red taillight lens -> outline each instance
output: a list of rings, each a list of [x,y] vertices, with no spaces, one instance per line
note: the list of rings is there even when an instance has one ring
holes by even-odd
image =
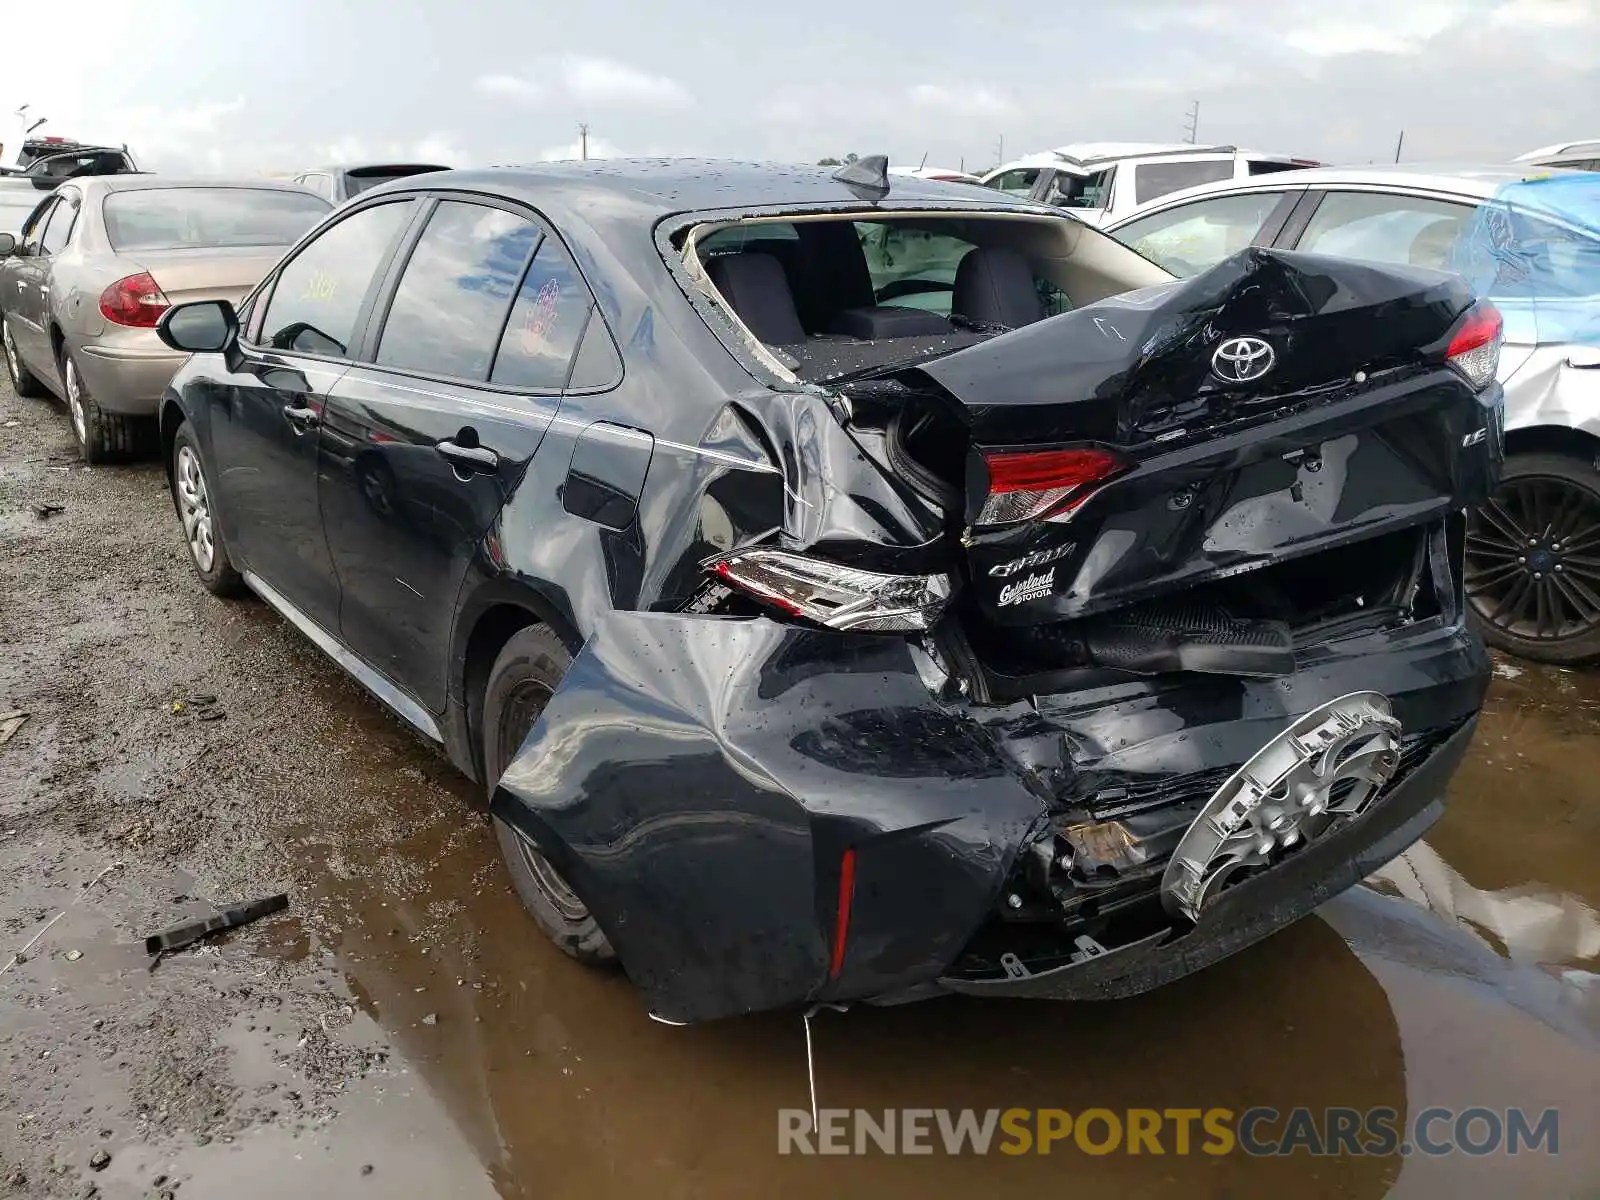
[[[837,979],[842,971],[847,943],[855,882],[855,867],[856,853],[854,848],[847,848],[841,857],[839,887],[834,934],[830,957],[829,980]]]
[[[121,279],[107,287],[99,297],[99,310],[106,319],[118,325],[142,328],[154,328],[162,314],[171,306],[152,276],[143,272]]]
[[[1476,389],[1483,390],[1496,378],[1503,335],[1503,318],[1489,301],[1479,301],[1464,317],[1451,339],[1446,352],[1447,361],[1461,372]]]
[[[1001,524],[1040,518],[1065,521],[1100,486],[1129,469],[1131,464],[1113,451],[1093,447],[1061,450],[1012,452],[994,451],[983,454],[989,475],[988,495],[978,519],[979,525]]]

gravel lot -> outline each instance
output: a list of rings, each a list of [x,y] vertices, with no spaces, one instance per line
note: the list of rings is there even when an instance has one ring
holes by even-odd
[[[825,1107],[1370,1106],[1559,1106],[1562,1154],[1538,1159],[1275,1159],[1057,1155],[1009,1159],[780,1159],[776,1110],[808,1103],[801,1021],[783,1014],[680,1030],[652,1024],[623,978],[581,970],[545,943],[520,911],[463,780],[261,603],[216,601],[191,578],[159,465],[83,469],[55,403],[18,399],[0,382],[0,709],[29,713],[0,753],[0,968],[37,937],[0,978],[0,1196],[464,1196],[1029,1195],[1068,1187],[1127,1195],[1488,1196],[1599,1195],[1600,1149],[1580,1132],[1600,1125],[1600,868],[1600,676],[1501,664],[1490,707],[1444,823],[1387,877],[1232,961],[1159,993],[1110,1007],[942,1002],[817,1019],[817,1084]],[[287,888],[289,911],[150,965],[142,937],[199,913]]]

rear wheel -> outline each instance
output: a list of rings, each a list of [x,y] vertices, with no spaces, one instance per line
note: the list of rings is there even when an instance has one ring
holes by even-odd
[[[15,344],[10,323],[4,315],[0,313],[0,345],[3,349],[9,377],[13,388],[20,397],[41,397],[47,395],[47,387],[23,364]]]
[[[70,351],[62,347],[62,376],[69,415],[82,458],[86,463],[95,464],[131,457],[137,454],[147,441],[148,420],[104,412],[94,400]]]
[[[214,510],[211,492],[201,458],[198,444],[189,426],[180,426],[174,439],[169,475],[174,505],[180,520],[191,563],[202,585],[214,594],[221,596],[237,595],[244,591],[244,582],[231,562]]]
[[[1470,608],[1484,639],[1497,648],[1534,661],[1568,665],[1600,656],[1600,473],[1586,460],[1561,454],[1531,453],[1508,457],[1502,478],[1490,500],[1469,514],[1466,553],[1466,587]]]
[[[482,713],[484,764],[490,794],[566,673],[572,659],[558,637],[547,627],[535,624],[514,634],[496,659],[486,685]],[[525,907],[543,931],[566,953],[585,963],[599,964],[615,962],[615,951],[580,897],[527,835],[496,816],[493,821],[506,865]]]

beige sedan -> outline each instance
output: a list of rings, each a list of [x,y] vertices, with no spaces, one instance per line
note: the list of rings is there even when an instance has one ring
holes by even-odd
[[[287,249],[331,208],[329,203],[303,187],[266,181],[174,180],[150,174],[74,179],[44,198],[23,226],[21,238],[0,232],[0,337],[11,382],[20,395],[55,394],[65,400],[84,459],[90,463],[132,454],[150,445],[162,390],[185,357],[163,346],[154,329],[159,317],[171,306],[195,300],[224,299],[237,303]]]

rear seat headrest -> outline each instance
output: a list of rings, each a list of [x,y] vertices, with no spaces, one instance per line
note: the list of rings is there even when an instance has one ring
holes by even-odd
[[[1041,320],[1044,315],[1044,308],[1027,261],[1018,251],[1004,247],[976,247],[961,259],[955,275],[951,312],[974,322],[1016,328]]]
[[[744,252],[713,257],[706,264],[707,275],[723,298],[758,340],[769,345],[796,345],[806,342],[806,335],[799,318],[792,293],[781,264],[771,254]]]

